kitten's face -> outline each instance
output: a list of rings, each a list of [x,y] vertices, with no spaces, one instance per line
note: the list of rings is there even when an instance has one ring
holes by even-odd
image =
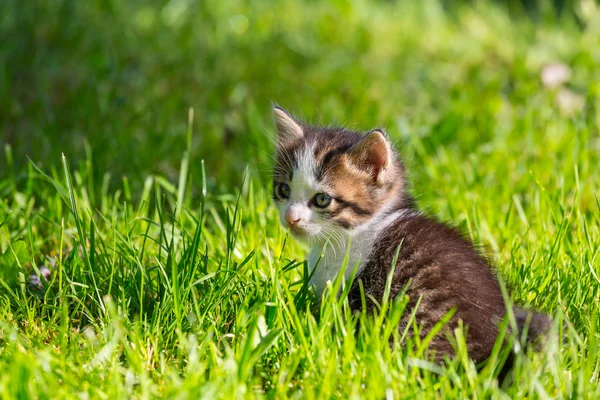
[[[317,128],[301,124],[285,111],[277,107],[274,111],[278,137],[278,141],[273,179],[273,197],[278,207],[281,224],[290,230],[296,238],[307,241],[319,241],[331,238],[342,238],[341,234],[356,229],[373,218],[403,190],[401,166],[388,140],[381,131],[375,130],[365,135],[341,129]]]

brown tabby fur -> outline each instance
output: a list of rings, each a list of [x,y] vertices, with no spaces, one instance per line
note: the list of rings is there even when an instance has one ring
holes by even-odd
[[[312,149],[316,180],[327,185],[332,202],[323,215],[327,219],[350,233],[372,218],[382,218],[398,212],[400,216],[379,231],[349,294],[350,306],[357,311],[362,309],[360,285],[364,290],[367,311],[371,311],[383,298],[385,286],[394,257],[399,250],[391,284],[391,297],[398,295],[408,283],[409,308],[414,308],[420,300],[416,316],[424,336],[450,310],[455,309],[455,313],[446,326],[445,332],[452,331],[462,321],[467,330],[466,339],[469,356],[479,362],[490,355],[498,334],[498,324],[506,315],[506,306],[498,281],[487,260],[478,253],[473,244],[456,230],[418,212],[407,190],[403,164],[387,138],[384,147],[376,130],[373,136],[338,128],[318,128],[301,123],[282,109],[275,108],[279,136],[273,183],[290,183],[300,162],[299,157],[306,148]],[[520,330],[530,316],[529,337],[532,341],[550,328],[551,321],[547,316],[514,308]],[[453,349],[445,334],[438,334],[429,345],[437,360],[453,354]],[[401,327],[407,323],[408,314],[401,321]],[[274,191],[275,201],[282,201]],[[374,143],[361,144],[366,139]]]

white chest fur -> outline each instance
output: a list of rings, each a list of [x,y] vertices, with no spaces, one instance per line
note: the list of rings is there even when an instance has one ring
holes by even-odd
[[[326,242],[317,243],[312,247],[308,257],[309,266],[312,276],[310,283],[313,287],[319,299],[329,283],[333,283],[344,268],[344,279],[349,279],[356,267],[356,277],[368,262],[376,242],[382,231],[399,218],[407,218],[413,213],[407,210],[402,210],[380,217],[375,217],[369,222],[352,231],[345,232],[342,240],[330,240]],[[349,257],[346,264],[345,257]]]

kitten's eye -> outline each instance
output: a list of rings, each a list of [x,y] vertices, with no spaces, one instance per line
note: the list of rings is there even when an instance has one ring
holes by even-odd
[[[331,202],[332,198],[328,195],[324,193],[317,193],[314,197],[314,202],[317,207],[322,208],[326,208]]]
[[[276,187],[276,191],[277,197],[278,197],[282,199],[287,199],[290,197],[291,191],[290,186],[284,183],[278,183]]]

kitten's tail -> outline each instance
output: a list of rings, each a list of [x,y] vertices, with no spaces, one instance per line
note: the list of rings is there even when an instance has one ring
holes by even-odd
[[[517,325],[519,338],[526,332],[526,343],[534,345],[536,347],[542,344],[552,326],[552,320],[548,315],[528,310],[522,309],[517,307],[513,307],[513,311]]]
[[[518,338],[522,338],[525,334],[525,346],[531,346],[536,350],[540,350],[543,346],[553,325],[553,321],[548,315],[541,313],[523,309],[517,307],[513,307],[513,311],[516,321]],[[500,382],[504,382],[505,379],[509,374],[512,369],[515,355],[511,352],[505,362],[499,374],[498,378]]]

